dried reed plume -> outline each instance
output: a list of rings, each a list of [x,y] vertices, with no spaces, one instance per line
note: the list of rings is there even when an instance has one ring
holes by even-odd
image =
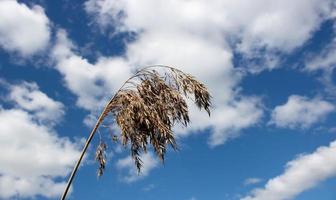
[[[98,128],[107,116],[115,119],[117,124],[121,130],[121,141],[124,146],[130,145],[131,154],[139,173],[143,164],[140,158],[141,152],[147,152],[147,145],[150,143],[159,158],[163,163],[168,144],[176,151],[177,147],[172,128],[176,123],[180,123],[186,127],[189,123],[188,107],[185,98],[191,98],[198,107],[205,110],[210,115],[210,101],[211,97],[206,87],[192,76],[172,67],[160,65],[146,67],[137,72],[127,80],[106,105],[90,135],[87,141],[80,157],[69,179],[68,184],[61,199],[64,200],[70,185],[87,148]],[[105,156],[106,144],[101,142],[98,147],[96,153],[96,159],[99,163],[98,176],[102,175],[105,168],[106,161]],[[161,68],[160,73],[153,68]]]

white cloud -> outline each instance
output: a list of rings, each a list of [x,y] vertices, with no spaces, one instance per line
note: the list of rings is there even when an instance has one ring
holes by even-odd
[[[58,181],[54,181],[54,178],[66,176],[77,157],[79,152],[76,145],[67,138],[58,137],[54,131],[45,125],[37,124],[29,113],[19,109],[0,109],[0,121],[2,122],[0,126],[0,151],[2,152],[0,158],[0,197],[5,198],[16,196],[29,197],[39,195],[50,196],[50,194],[59,195],[64,182]],[[49,185],[51,187],[47,190],[42,190]]]
[[[131,183],[139,180],[149,175],[150,171],[151,171],[159,165],[159,162],[150,151],[149,153],[142,154],[141,157],[140,157],[143,163],[143,166],[140,174],[138,174],[138,172],[134,164],[134,162],[131,156],[128,156],[122,159],[118,160],[116,165],[119,170],[126,170],[126,174],[122,177],[122,180],[128,183]]]
[[[208,143],[210,147],[214,147],[223,144],[229,140],[238,137],[243,129],[247,128],[258,123],[263,115],[262,105],[261,104],[260,99],[252,97],[245,97],[241,99],[228,100],[230,102],[223,102],[223,104],[216,102],[217,107],[213,108],[210,119],[205,113],[200,113],[199,109],[194,105],[189,103],[191,124],[188,128],[186,128],[179,126],[175,128],[177,136],[188,136],[189,134],[196,133],[210,126],[213,129],[209,139]]]
[[[113,94],[130,75],[130,68],[127,63],[123,58],[108,58],[102,57],[98,59],[97,63],[93,64],[89,63],[88,60],[75,53],[75,46],[68,40],[66,32],[60,29],[57,34],[57,42],[53,50],[53,57],[56,63],[56,68],[64,77],[66,86],[75,94],[78,96],[77,105],[91,111],[98,110],[106,103],[108,98],[112,97]]]
[[[333,70],[336,66],[336,36],[330,43],[327,47],[326,47],[318,54],[308,59],[307,60],[305,64],[305,69],[310,72],[318,70],[324,70],[328,71]]]
[[[305,63],[304,71],[311,73],[320,72],[322,72],[321,76],[319,79],[325,87],[324,88],[327,93],[332,97],[335,97],[336,86],[334,82],[334,76],[336,65],[336,37],[334,37],[334,39],[327,45],[321,50],[321,52],[311,55],[307,56]],[[336,27],[335,25],[335,29],[336,31]]]
[[[92,0],[88,0],[85,4],[87,12],[96,18],[97,23],[104,27],[111,25],[122,31],[128,30],[135,31],[144,31],[145,33],[159,31],[168,35],[183,31],[203,37],[211,39],[223,44],[223,39],[230,40],[240,41],[239,49],[246,54],[254,54],[256,50],[263,48],[271,50],[276,49],[283,52],[288,52],[301,45],[310,38],[312,33],[317,29],[323,20],[332,17],[332,0],[327,0],[322,2],[318,0],[298,0],[294,2],[287,0],[268,1],[264,0],[251,1],[247,2],[243,0],[234,1],[228,0],[215,0],[210,2],[206,2],[198,0],[182,1],[174,0],[169,2],[150,0],[145,0],[140,3],[136,1]]]
[[[263,179],[252,177],[254,178],[248,178],[244,181],[244,185],[253,185],[261,182],[262,180]]]
[[[79,150],[77,144],[64,137],[59,137],[49,122],[51,119],[55,124],[63,114],[62,104],[53,100],[42,92],[38,90],[38,86],[34,83],[24,83],[20,85],[11,85],[8,99],[13,101],[18,104],[16,108],[4,108],[0,107],[0,149],[1,153],[0,158],[0,199],[14,198],[28,198],[40,195],[46,197],[56,197],[60,195],[65,186],[65,183],[62,178],[67,175],[73,165],[79,154]],[[50,117],[47,114],[55,114],[56,118]]]
[[[22,84],[16,85],[11,85],[10,88],[9,100],[13,101],[18,108],[22,109],[31,113],[36,117],[34,118],[40,121],[53,124],[59,121],[63,117],[64,113],[64,106],[61,102],[55,101],[47,96],[46,94],[40,91],[36,83],[23,82]]]
[[[312,125],[322,120],[330,113],[335,110],[335,106],[328,102],[317,98],[309,99],[306,97],[295,95],[291,95],[286,103],[282,105],[276,106],[272,112],[270,124],[274,124],[278,127],[284,127],[293,129],[298,128],[308,128]]]
[[[253,17],[245,21],[250,23],[243,25],[247,27],[243,37],[243,41],[242,46],[243,50],[251,51],[251,48],[260,47],[276,48],[285,52],[290,51],[301,45],[310,38],[312,33],[317,29],[322,21],[329,17],[331,11],[330,8],[331,1],[324,1],[322,2],[318,0],[299,0],[294,2],[289,0],[283,1],[279,0],[270,2],[270,1],[261,0],[256,2],[251,2],[244,8],[252,8],[247,15],[253,13]],[[245,1],[241,1],[242,4]]]
[[[48,198],[59,197],[61,193],[65,187],[66,182],[54,182],[52,179],[43,177],[23,178],[18,178],[13,176],[9,176],[1,175],[0,178],[0,189],[1,193],[0,197],[5,199],[13,197],[27,198],[32,197],[39,195],[43,196]]]
[[[10,51],[19,52],[21,55],[26,56],[31,55],[44,49],[49,42],[50,34],[49,20],[45,14],[43,8],[37,5],[32,6],[31,8],[26,5],[22,3],[19,3],[15,0],[2,0],[0,3],[0,46],[6,50]]]
[[[295,159],[287,163],[285,172],[282,174],[269,180],[264,188],[259,188],[252,191],[250,195],[243,198],[240,200],[285,200],[294,199],[298,195],[303,192],[317,185],[321,182],[331,177],[336,176],[336,140],[328,146],[318,148],[313,154],[302,155]]]

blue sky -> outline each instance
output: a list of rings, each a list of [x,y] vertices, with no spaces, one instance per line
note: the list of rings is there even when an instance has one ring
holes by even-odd
[[[142,155],[144,166],[142,173],[138,176],[128,151],[110,140],[109,131],[119,132],[116,126],[101,129],[102,138],[107,141],[107,168],[103,177],[97,178],[96,174],[98,165],[93,159],[99,140],[96,136],[73,184],[72,191],[68,199],[75,199],[196,200],[286,200],[290,199],[307,200],[332,200],[336,198],[336,69],[336,3],[332,0],[279,0],[273,1],[213,0],[205,2],[200,0],[136,0],[31,1],[1,0],[0,6],[0,150],[0,199],[58,199],[92,125],[107,101],[129,76],[142,66],[160,64],[174,66],[195,76],[207,85],[213,97],[213,106],[211,118],[190,104],[191,125],[187,129],[175,128],[180,151],[169,150],[163,166],[152,153]]]

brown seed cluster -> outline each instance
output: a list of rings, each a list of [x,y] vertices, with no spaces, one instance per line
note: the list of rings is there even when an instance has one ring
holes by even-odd
[[[138,72],[125,83],[131,87],[122,87],[111,100],[108,104],[101,121],[110,114],[116,119],[117,124],[121,130],[121,143],[125,146],[130,144],[131,154],[139,173],[143,164],[140,158],[141,152],[147,152],[147,145],[151,144],[156,154],[163,163],[168,144],[176,151],[177,147],[172,128],[177,122],[187,126],[189,122],[188,108],[185,97],[193,99],[195,104],[201,109],[203,109],[210,115],[210,104],[211,97],[206,87],[192,76],[174,68],[168,67],[164,67],[166,70],[162,73],[146,68]],[[100,164],[98,175],[102,174],[105,167],[105,161],[104,152],[106,148],[106,144],[100,144],[97,149],[96,158]]]
[[[105,169],[106,161],[106,157],[105,152],[106,148],[106,144],[102,142],[101,141],[97,148],[96,153],[95,159],[98,161],[99,165],[98,171],[97,172],[98,176],[101,176],[103,173]]]

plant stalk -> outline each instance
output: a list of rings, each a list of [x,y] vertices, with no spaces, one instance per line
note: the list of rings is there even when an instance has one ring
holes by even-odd
[[[65,200],[70,187],[73,180],[79,167],[82,160],[92,139],[98,128],[103,119],[104,115],[105,112],[108,107],[108,104],[107,104],[104,109],[100,116],[99,117],[97,121],[88,138],[87,139],[82,151],[78,160],[69,178],[65,189],[62,195],[61,200]]]

